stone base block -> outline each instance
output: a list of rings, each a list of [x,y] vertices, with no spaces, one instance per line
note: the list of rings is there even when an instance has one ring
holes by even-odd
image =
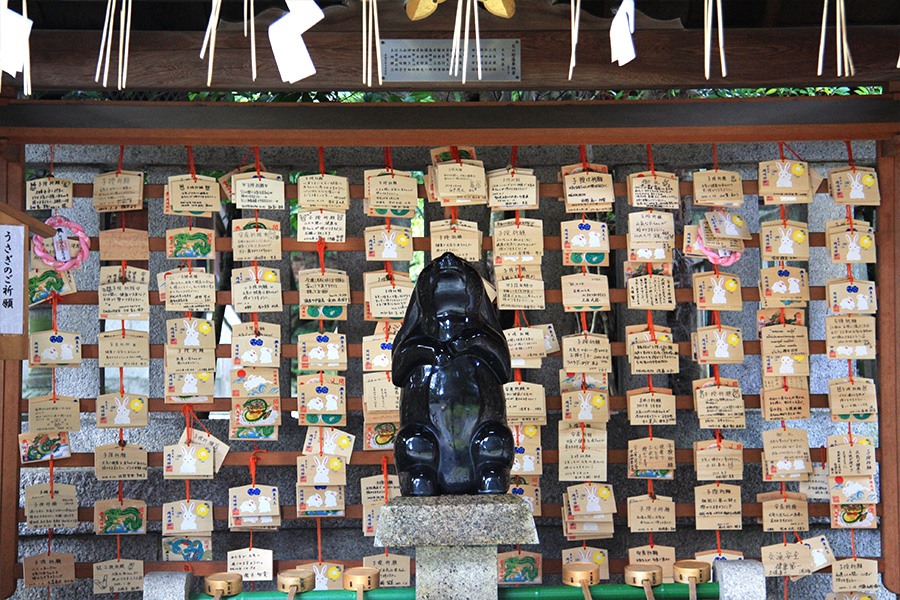
[[[193,580],[193,573],[184,571],[160,571],[147,573],[144,577],[143,600],[188,600]]]
[[[720,585],[720,600],[766,600],[766,579],[763,564],[757,561],[745,559],[746,560],[718,560],[713,562],[714,572],[714,580]]]
[[[498,600],[498,587],[497,546],[421,546],[416,548],[416,600]]]

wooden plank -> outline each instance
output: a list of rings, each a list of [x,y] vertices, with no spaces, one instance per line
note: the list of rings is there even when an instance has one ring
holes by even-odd
[[[900,433],[900,404],[897,399],[900,388],[900,370],[897,365],[900,355],[900,329],[897,322],[900,314],[900,291],[897,280],[898,261],[900,261],[900,211],[897,206],[900,189],[900,155],[886,156],[879,152],[878,167],[882,204],[878,211],[878,228],[893,233],[890,239],[879,243],[878,271],[879,295],[885,302],[879,307],[878,330],[878,364],[879,432],[884,460],[881,470],[881,497],[885,507],[881,525],[881,547],[886,567],[883,580],[885,587],[895,593],[900,592],[900,446],[896,442]]]
[[[193,405],[195,412],[199,414],[215,411],[231,411],[232,398],[215,398],[212,402]],[[149,412],[181,412],[184,404],[166,404],[163,398],[149,398]],[[676,399],[676,408],[680,410],[694,410],[693,396],[679,395]],[[812,408],[828,408],[828,401],[827,394],[810,394],[810,404]],[[610,410],[627,410],[626,396],[610,396],[609,401]],[[743,398],[746,409],[760,409],[761,397],[756,394],[745,394]],[[348,413],[362,412],[362,397],[348,397],[346,400]],[[85,413],[96,412],[96,398],[80,398],[80,411]],[[281,397],[280,402],[281,409],[288,412],[297,410],[297,399],[293,397]],[[551,411],[561,410],[561,396],[546,396],[546,410]],[[28,399],[20,399],[19,411],[24,414],[28,412]]]
[[[258,78],[251,80],[249,42],[241,32],[221,30],[218,34],[212,86],[206,87],[206,62],[197,56],[204,32],[133,31],[131,36],[132,66],[128,82],[130,90],[189,91],[265,90],[275,92],[330,90],[462,90],[471,91],[641,89],[730,87],[781,87],[882,85],[895,77],[895,59],[883,48],[896,48],[900,40],[896,26],[850,26],[848,32],[857,75],[838,79],[830,59],[822,77],[813,76],[820,31],[818,27],[738,29],[727,29],[728,78],[721,77],[716,67],[707,81],[703,74],[703,31],[695,30],[638,28],[633,37],[638,57],[624,69],[609,62],[609,31],[582,22],[577,63],[572,80],[568,80],[570,36],[567,16],[562,27],[549,24],[530,30],[493,18],[482,21],[482,37],[521,39],[521,81],[493,82],[470,79],[464,87],[461,82],[401,82],[365,89],[362,82],[360,19],[351,17],[352,29],[345,31],[329,30],[328,20],[303,35],[318,73],[291,85],[281,80],[264,30],[257,37]],[[33,86],[35,90],[103,90],[94,78],[99,31],[35,30],[31,40]],[[397,20],[394,27],[381,29],[381,39],[408,38],[448,38],[452,29],[431,19],[419,23]],[[402,3],[385,3],[379,12],[402,11]],[[519,8],[516,17],[529,18],[528,8]],[[798,60],[809,68],[797,68]]]
[[[553,103],[290,103],[155,103],[11,101],[0,109],[0,127],[15,143],[54,143],[151,145],[370,146],[413,146],[469,143],[485,145],[608,144],[753,142],[785,140],[887,139],[900,131],[900,101],[880,95],[802,98]]]
[[[281,451],[270,451],[261,455],[258,466],[296,466],[297,452]],[[393,453],[378,451],[354,451],[352,465],[380,465],[383,457],[387,456],[389,463],[393,464]],[[94,467],[94,453],[73,453],[71,457],[54,461],[55,468],[80,467]],[[225,466],[247,466],[251,452],[229,452],[224,461]],[[608,449],[608,464],[627,464],[627,449]],[[693,449],[679,448],[675,450],[677,464],[693,464]],[[743,448],[744,463],[760,463],[761,448]],[[160,468],[163,464],[163,452],[148,452],[148,466]],[[558,450],[548,449],[543,452],[543,464],[558,464]],[[878,447],[876,457],[880,462],[882,449]]]

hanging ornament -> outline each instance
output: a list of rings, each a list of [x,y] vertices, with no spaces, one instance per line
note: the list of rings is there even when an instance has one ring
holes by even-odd
[[[704,74],[707,81],[710,77],[711,47],[713,13],[715,9],[717,16],[717,26],[721,77],[727,76],[726,62],[724,48],[724,33],[722,7],[722,0],[704,0]]]

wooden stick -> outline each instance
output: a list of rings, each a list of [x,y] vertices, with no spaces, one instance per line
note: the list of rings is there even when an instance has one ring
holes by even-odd
[[[361,13],[362,19],[361,23],[362,41],[362,65],[361,69],[362,73],[362,83],[366,84],[366,68],[368,47],[367,30],[367,14],[366,12],[367,0],[360,0],[361,6]]]
[[[458,69],[461,33],[462,4],[464,0],[457,0],[457,8],[455,22],[453,42],[451,52],[451,56],[450,75],[458,75]]]
[[[847,37],[846,14],[845,0],[839,0],[841,4],[842,14],[842,42],[844,47],[845,67],[845,73],[849,76],[855,75],[855,67],[853,62]]]
[[[570,60],[568,79],[572,79],[576,58],[577,36],[577,31],[575,21],[576,4],[573,0],[570,4],[570,29],[571,37]]]
[[[818,57],[817,76],[821,76],[823,73],[823,68],[825,47],[827,26],[828,6],[829,0],[824,0],[823,5],[822,19]]]
[[[99,51],[95,77],[95,82],[99,81],[104,54],[106,47],[107,34],[110,23],[110,9],[112,0],[107,0],[107,6],[105,20],[102,33],[100,50]]]
[[[123,88],[127,87],[127,81],[130,51],[130,38],[132,14],[133,10],[132,4],[132,0],[127,0],[127,5],[128,7],[127,12],[125,36],[125,50],[124,57],[123,80],[122,84]]]
[[[643,587],[645,594],[646,600],[655,600],[653,589],[650,583],[651,582],[647,580],[643,580]]]
[[[213,0],[213,13],[212,17],[214,22],[210,37],[210,47],[207,82],[207,86],[210,87],[213,73],[214,58],[217,30],[217,26],[219,18],[219,13],[221,6],[221,0]]]
[[[106,46],[106,52],[104,64],[103,85],[104,89],[107,85],[108,79],[109,65],[111,53],[112,41],[115,22],[116,0],[111,0],[110,21],[110,25],[108,30],[108,34]]]
[[[378,15],[377,0],[372,0],[372,11],[374,22],[375,41],[373,50],[376,56],[377,69],[378,73],[378,79],[379,87],[383,82],[383,75],[382,54],[380,50],[380,40],[381,42]]]
[[[711,4],[710,0],[703,0],[703,16],[704,38],[704,75],[706,80],[709,80],[710,74],[711,35]]]
[[[482,58],[480,32],[479,9],[478,0],[473,0],[474,4],[473,8],[474,12],[475,35],[476,41],[477,63],[477,69],[478,79],[482,81]]]
[[[256,42],[255,19],[255,0],[249,0],[250,4],[250,29],[251,51],[251,58],[252,80],[255,81],[257,77],[257,55]]]
[[[843,63],[841,37],[841,33],[840,29],[841,25],[841,9],[839,1],[836,0],[836,38],[835,36],[836,46],[837,74],[840,78],[843,74]]]
[[[30,43],[30,35],[26,40],[25,55],[23,75],[23,91],[26,96],[32,96],[31,79]],[[27,4],[27,0],[22,0],[22,15],[26,20],[28,17]]]
[[[207,28],[205,32],[204,39],[201,45],[200,58],[203,59],[209,43],[214,22],[213,16],[214,18],[215,4],[216,0],[212,0],[210,11],[210,17],[208,23]]]
[[[374,35],[374,7],[371,0],[367,0],[369,4],[367,20],[367,27],[368,31],[367,35],[368,41],[367,70],[367,81],[366,83],[368,87],[372,87],[372,76],[373,54],[372,44]]]
[[[469,32],[471,16],[471,4],[472,0],[466,0],[465,28],[463,49],[462,66],[462,84],[465,85],[467,78],[467,73],[469,42]]]
[[[243,0],[243,28],[244,36],[247,37],[248,33],[248,0]]]
[[[123,65],[124,55],[124,40],[126,13],[126,6],[127,0],[122,0],[119,15],[119,35],[117,73],[117,90],[121,90],[122,88]]]
[[[717,8],[718,32],[718,38],[720,57],[720,66],[722,77],[727,77],[727,69],[724,45],[724,28],[723,21],[722,0],[716,0]]]

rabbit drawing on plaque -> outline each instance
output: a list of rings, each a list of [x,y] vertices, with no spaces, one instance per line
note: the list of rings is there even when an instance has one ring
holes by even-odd
[[[258,498],[258,509],[260,513],[266,512],[270,512],[272,509],[271,503],[272,499],[271,497],[264,495],[260,495]]]
[[[800,284],[799,286],[800,280],[797,278],[792,277],[788,279],[789,288],[788,292],[791,294],[799,294],[801,291]]]
[[[314,484],[324,484],[326,485],[330,483],[330,477],[328,465],[328,460],[323,457],[314,456],[316,467],[316,472],[313,481]]]
[[[119,425],[131,425],[130,416],[130,410],[128,406],[129,398],[126,397],[122,398],[115,397],[114,400],[116,407],[116,415],[114,419],[114,424]]]
[[[788,292],[788,287],[784,281],[778,279],[771,287],[772,292],[780,294],[784,294]]]
[[[840,308],[846,311],[852,311],[856,307],[856,303],[852,296],[847,296],[842,299],[839,304]]]
[[[323,441],[323,454],[336,454],[338,450],[337,447],[337,437],[340,432],[336,430],[328,432],[328,435],[325,435]],[[324,431],[320,428],[320,435],[324,435]]]
[[[198,321],[193,321],[183,320],[184,328],[184,346],[200,346],[199,337],[199,333],[196,328]]]
[[[60,356],[60,360],[70,360],[74,359],[73,352],[74,347],[69,344],[61,344],[60,347],[61,351]]]
[[[857,295],[857,299],[856,306],[857,304],[857,309],[862,311],[869,309],[869,295],[861,293]]]
[[[863,174],[859,172],[855,172],[853,173],[848,173],[848,177],[850,181],[851,189],[849,197],[851,199],[864,199],[865,197],[862,181],[861,181]]]
[[[599,232],[592,230],[588,232],[589,238],[588,242],[588,246],[592,248],[598,248],[602,246],[602,238]]]
[[[325,411],[330,413],[334,413],[338,411],[338,401],[339,397],[333,394],[329,394],[326,396]]]
[[[389,356],[385,353],[380,353],[373,358],[372,363],[374,367],[382,368],[390,366],[390,360]]]
[[[588,238],[583,234],[579,234],[574,236],[571,240],[571,245],[578,247],[586,247],[588,243]]]
[[[792,176],[790,170],[791,163],[788,160],[782,163],[777,161],[776,165],[779,170],[779,175],[777,180],[776,187],[781,188],[792,188],[793,186]]]
[[[579,393],[578,395],[580,402],[580,408],[578,414],[578,421],[589,421],[593,420],[593,416],[592,407],[590,402],[591,394]]]
[[[309,410],[320,411],[324,409],[324,403],[321,397],[317,396],[311,400],[307,403],[307,407]]]
[[[846,259],[848,262],[861,260],[861,252],[860,254],[861,247],[858,242],[859,240],[859,234],[854,234],[851,238],[851,234],[845,234],[847,241],[847,248]]]
[[[327,508],[333,508],[337,507],[337,492],[333,490],[325,490],[325,502],[324,506]]]
[[[727,359],[730,355],[729,353],[727,340],[728,332],[724,331],[713,331],[716,343],[715,358]]]
[[[256,502],[252,499],[248,499],[240,504],[239,509],[239,513],[253,513],[257,512],[257,506]]]
[[[59,357],[59,350],[54,347],[49,347],[44,349],[41,353],[41,357],[48,360],[53,361],[57,360]]]
[[[711,302],[714,304],[727,304],[726,291],[723,285],[724,283],[724,278],[713,278],[712,281],[714,285],[713,295]]]
[[[486,294],[481,276],[472,265],[450,253],[446,253],[423,268],[412,295],[402,326],[395,339],[391,382],[402,389],[400,399],[401,428],[396,437],[394,453],[399,475],[401,492],[405,496],[431,496],[445,494],[507,493],[514,456],[513,436],[507,426],[503,386],[511,377],[510,354],[496,310]]]
[[[324,591],[328,590],[328,580],[326,573],[328,566],[324,565],[320,566],[312,565],[315,575],[315,591]]]
[[[194,394],[198,393],[198,386],[197,388],[198,379],[193,373],[184,374],[181,392],[183,394]]]
[[[778,255],[793,255],[794,251],[793,247],[794,241],[791,235],[794,229],[789,227],[790,228],[779,228],[780,235],[780,239],[778,251]]]
[[[780,363],[779,374],[794,374],[794,361],[792,357],[788,355],[783,355],[785,356],[781,356]]]
[[[249,363],[251,364],[259,362],[259,354],[256,349],[252,348],[242,353],[241,358],[241,363]]]
[[[589,513],[597,513],[602,511],[602,508],[599,497],[597,493],[598,486],[594,485],[586,486],[587,499],[585,511]]]
[[[197,528],[196,520],[197,516],[194,511],[195,503],[191,502],[189,504],[181,503],[180,505],[182,510],[180,527],[181,531],[196,530]]]
[[[398,258],[398,253],[397,251],[398,247],[395,241],[396,233],[392,231],[389,236],[386,232],[382,231],[381,234],[383,238],[383,245],[382,258],[387,259],[394,259]]]
[[[326,356],[326,352],[324,348],[318,346],[311,349],[308,354],[310,359],[315,360],[323,360]]]
[[[307,507],[319,508],[323,506],[324,502],[323,498],[320,494],[316,493],[307,499],[306,503]]]
[[[187,473],[191,474],[196,472],[196,465],[195,448],[191,446],[181,446],[182,454],[182,463],[180,467],[179,472],[183,474]]]
[[[339,345],[335,343],[327,343],[327,360],[339,360]]]
[[[259,350],[260,354],[260,358],[259,362],[262,364],[269,364],[273,363],[273,350],[268,347],[260,347]]]
[[[721,219],[723,223],[724,233],[727,236],[733,236],[735,237],[739,235],[739,231],[736,225],[730,217],[722,215]]]

